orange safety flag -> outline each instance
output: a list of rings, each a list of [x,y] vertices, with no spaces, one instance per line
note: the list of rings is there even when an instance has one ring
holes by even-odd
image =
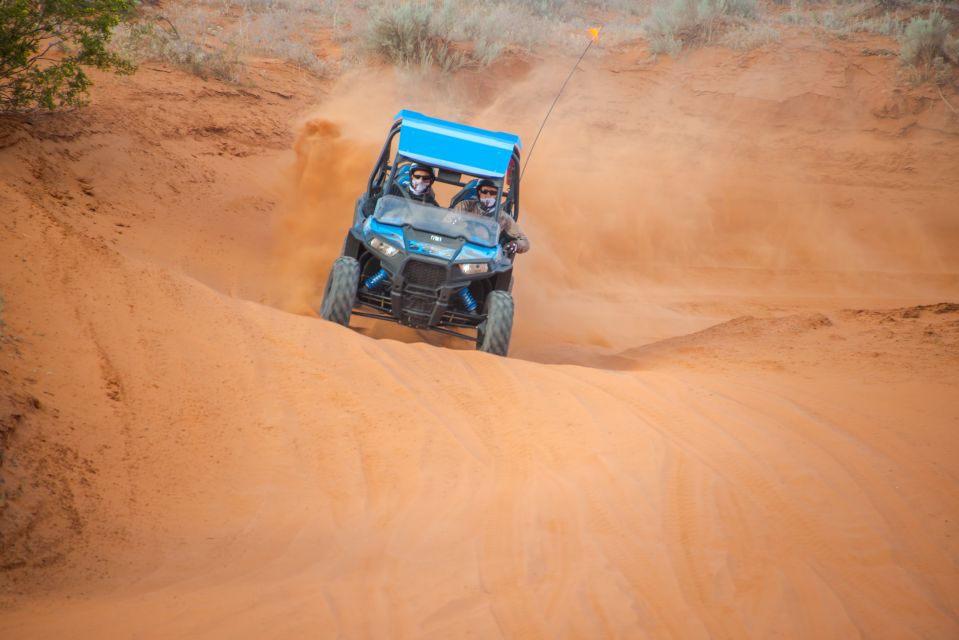
[[[595,27],[588,30],[591,36],[592,40],[597,40],[600,32],[601,31],[601,27],[597,28]]]

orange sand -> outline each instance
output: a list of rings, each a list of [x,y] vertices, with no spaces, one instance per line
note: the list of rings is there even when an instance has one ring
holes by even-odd
[[[4,638],[607,638],[744,638],[955,637],[959,632],[956,522],[959,517],[959,305],[959,171],[959,118],[927,90],[896,87],[894,59],[862,56],[863,40],[827,43],[795,35],[774,49],[755,52],[693,51],[686,60],[644,64],[642,50],[597,51],[586,59],[546,128],[524,180],[522,222],[534,245],[517,266],[517,322],[510,359],[498,358],[400,328],[359,322],[353,331],[320,321],[310,311],[392,114],[402,106],[518,133],[529,143],[570,61],[503,63],[498,96],[469,82],[430,84],[371,70],[326,87],[277,69],[256,88],[236,88],[146,69],[128,78],[98,77],[93,106],[78,113],[0,125],[0,386],[3,503],[0,507],[0,635]]]

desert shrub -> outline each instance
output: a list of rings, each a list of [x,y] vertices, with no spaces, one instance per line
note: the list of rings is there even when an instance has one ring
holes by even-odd
[[[199,0],[189,5],[169,5],[169,24],[152,21],[158,10],[151,10],[153,17],[137,27],[126,26],[116,47],[141,59],[146,58],[169,61],[207,75],[229,79],[241,73],[244,56],[254,54],[284,59],[319,76],[328,74],[332,65],[316,55],[310,45],[311,35],[321,28],[333,27],[333,36],[343,47],[343,59],[336,64],[348,65],[372,56],[403,67],[454,69],[466,66],[484,68],[508,51],[531,51],[546,44],[564,49],[577,50],[583,48],[587,26],[593,26],[584,16],[597,10],[638,12],[641,3],[630,0],[493,0],[482,4],[471,0],[373,0],[353,4],[338,0]],[[635,25],[623,20],[613,20],[604,43],[635,36]],[[724,0],[736,4],[752,4],[753,0]]]
[[[785,23],[799,25],[809,24],[812,20],[811,14],[805,10],[803,3],[799,0],[790,0],[790,10],[780,15],[780,20]]]
[[[719,39],[719,44],[730,48],[742,50],[750,50],[780,40],[781,36],[780,32],[770,25],[763,23],[743,24],[732,28]]]
[[[650,16],[643,25],[653,53],[677,54],[684,46],[714,42],[731,27],[755,18],[757,14],[757,6],[755,0],[673,0],[653,3]]]
[[[717,1],[705,3],[712,7],[714,13],[719,13],[728,16],[743,18],[747,19],[756,18],[758,14],[758,8],[756,0],[715,0]]]
[[[174,14],[169,17],[148,16],[141,20],[122,25],[117,28],[113,47],[123,55],[138,62],[150,60],[166,62],[185,69],[204,79],[213,78],[229,82],[238,82],[244,69],[239,49],[234,42],[221,43],[217,36],[218,28],[210,24],[203,10],[192,10]]]
[[[956,51],[956,41],[950,35],[952,25],[938,10],[934,10],[926,17],[915,17],[907,25],[901,38],[901,50],[900,57],[905,64],[915,66],[930,65],[938,58],[955,61]]]
[[[900,60],[914,81],[932,80],[938,83],[947,82],[951,75],[953,67],[959,64],[959,40],[951,36],[952,25],[935,7],[925,17],[917,16],[905,24],[901,10],[908,4],[930,4],[924,0],[920,0],[909,3],[897,0],[878,4],[884,11],[878,15],[871,15],[874,5],[854,3],[848,5],[838,4],[828,10],[815,12],[804,12],[796,8],[800,6],[794,1],[793,10],[783,16],[784,21],[800,24],[814,25],[835,36],[844,38],[853,32],[868,32],[897,37],[900,43]]]
[[[220,4],[230,8],[235,7],[250,11],[265,12],[277,10],[293,11],[299,13],[311,13],[324,14],[329,13],[334,9],[330,6],[335,3],[330,0],[210,0],[210,4]]]
[[[903,22],[894,13],[886,13],[876,17],[864,19],[855,24],[854,30],[875,33],[890,36],[901,36],[905,28]]]
[[[315,76],[320,77],[328,75],[331,69],[329,63],[317,55],[308,44],[300,41],[291,40],[287,41],[270,41],[264,46],[255,47],[252,51],[260,54],[273,56],[311,73]]]
[[[810,5],[797,0],[791,0],[790,10],[780,16],[780,20],[785,23],[812,26],[841,39],[845,39],[855,32],[867,32],[890,36],[899,36],[903,32],[904,26],[899,3],[885,5],[855,0],[848,2],[835,2],[826,9],[817,4]],[[877,16],[876,8],[882,10]]]
[[[651,50],[655,53],[678,54],[684,43],[684,31],[696,22],[697,16],[695,3],[684,0],[676,0],[671,3],[657,3],[652,6],[650,16],[644,24],[644,28],[650,43]]]
[[[310,30],[304,23],[304,15],[297,10],[278,9],[259,15],[247,14],[242,17],[240,27],[232,38],[242,52],[269,56],[284,60],[317,76],[325,76],[330,70],[328,63],[317,55],[303,38],[308,37]]]
[[[530,14],[508,8],[505,4],[481,5],[453,0],[436,3],[427,1],[405,3],[389,2],[370,9],[363,45],[366,52],[403,67],[419,66],[424,68],[437,66],[446,71],[467,65],[486,66],[498,58],[508,45],[515,42],[528,47],[535,41],[528,35],[536,29],[526,29],[526,36],[520,33],[523,23],[530,19]]]
[[[441,15],[443,27],[452,40],[463,43],[472,43],[474,50],[472,56],[482,65],[490,63],[503,52],[509,49],[530,51],[548,41],[558,41],[566,24],[575,23],[576,19],[541,16],[508,2],[482,5],[462,0],[445,0]]]
[[[481,67],[490,64],[507,51],[532,51],[547,45],[555,50],[578,51],[584,46],[588,27],[597,26],[589,17],[597,11],[624,11],[629,14],[644,10],[645,4],[626,0],[590,0],[585,2],[569,0],[500,0],[483,3],[467,0],[421,0],[407,2],[387,1],[370,6],[362,41],[361,54],[376,56],[402,66],[433,65],[448,69],[463,66]],[[601,40],[607,44],[636,37],[637,25],[622,17],[608,21]],[[721,5],[733,15],[755,9],[755,0],[702,0],[704,6]]]
[[[790,5],[790,10],[780,17],[781,21],[790,24],[812,26],[840,38],[845,38],[855,29],[854,24],[861,21],[859,15],[865,5],[847,5],[833,2],[826,10],[816,5],[811,6],[799,0],[793,0]]]
[[[526,10],[512,2],[506,1],[482,5],[463,0],[445,0],[454,7],[453,15],[456,19],[451,26],[451,33],[455,39],[477,43],[491,43],[503,50],[520,50],[529,52],[545,45],[565,47],[567,36],[574,33],[574,39],[583,37],[588,23],[579,16],[540,15]]]
[[[603,13],[622,16],[638,15],[645,14],[647,10],[647,3],[634,0],[499,0],[499,4],[505,5],[518,14],[525,14],[550,20],[557,20],[567,22],[572,18],[583,18],[587,14]]]
[[[0,111],[14,111],[36,108],[55,109],[65,106],[83,105],[91,82],[84,70],[85,66],[111,70],[122,73],[132,72],[133,65],[108,48],[113,29],[133,8],[133,0],[50,0],[43,2],[32,0],[3,0],[0,4]]]
[[[194,41],[179,39],[172,39],[167,42],[164,50],[163,59],[187,69],[195,75],[204,79],[214,78],[231,83],[238,83],[245,67],[239,56],[239,51],[234,47],[228,47],[223,49],[207,48]]]
[[[486,66],[490,64],[500,56],[504,50],[505,46],[503,42],[484,38],[476,41],[474,45],[473,54],[473,58],[482,66]]]
[[[814,23],[818,26],[827,31],[841,37],[847,36],[850,31],[850,27],[848,17],[844,12],[830,9],[815,14]]]
[[[366,47],[372,53],[401,66],[409,66],[417,64],[427,64],[440,58],[445,59],[449,54],[450,40],[442,34],[439,21],[434,18],[434,7],[432,1],[419,3],[395,3],[385,4],[370,10],[366,35]]]
[[[155,60],[179,66],[204,79],[213,78],[234,83],[240,82],[245,72],[244,56],[261,55],[281,59],[319,76],[329,73],[329,64],[319,57],[303,39],[310,34],[310,18],[317,19],[314,13],[304,14],[299,10],[278,8],[261,12],[245,12],[231,22],[209,9],[194,6],[175,8],[166,17],[154,13],[144,14],[139,21],[118,27],[113,46],[124,55],[140,61]]]

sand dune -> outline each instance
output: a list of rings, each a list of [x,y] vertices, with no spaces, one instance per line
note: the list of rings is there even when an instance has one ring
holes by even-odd
[[[4,638],[103,637],[590,638],[617,637],[953,637],[959,632],[957,559],[959,324],[958,200],[959,119],[916,89],[894,89],[894,61],[858,55],[856,42],[825,49],[799,37],[764,53],[693,52],[684,63],[638,64],[637,50],[609,51],[587,59],[539,144],[524,181],[523,223],[535,246],[518,264],[516,329],[511,358],[498,358],[403,329],[363,324],[350,331],[315,318],[316,289],[339,245],[353,201],[392,114],[402,105],[531,136],[566,61],[514,64],[500,70],[512,87],[493,97],[462,84],[445,90],[374,70],[325,88],[277,77],[290,101],[262,89],[227,90],[174,72],[101,79],[89,110],[30,123],[6,123],[0,135],[0,292],[3,296],[0,419],[5,498],[0,515],[0,628]]]

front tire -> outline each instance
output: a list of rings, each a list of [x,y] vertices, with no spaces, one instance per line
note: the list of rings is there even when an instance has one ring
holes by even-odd
[[[514,311],[514,303],[510,292],[499,290],[493,290],[486,298],[486,319],[479,327],[477,333],[477,349],[495,355],[506,356],[509,348]]]
[[[360,273],[360,266],[357,260],[349,256],[341,256],[334,261],[324,293],[320,309],[320,316],[324,319],[348,327],[358,288]]]

